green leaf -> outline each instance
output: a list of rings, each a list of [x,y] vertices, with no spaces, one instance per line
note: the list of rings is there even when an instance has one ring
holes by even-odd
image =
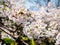
[[[15,41],[9,38],[4,38],[3,40],[7,43],[9,43],[11,45],[15,45],[17,43]]]
[[[25,37],[21,36],[23,40],[28,41],[28,37]]]
[[[17,43],[12,43],[9,45],[17,45]]]
[[[30,45],[35,45],[34,39],[31,39],[30,41]]]

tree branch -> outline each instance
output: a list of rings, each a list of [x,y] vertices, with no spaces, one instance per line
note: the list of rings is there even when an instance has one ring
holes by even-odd
[[[7,30],[1,27],[0,28],[1,30],[10,36],[14,39],[16,40],[16,37],[15,37],[6,31]]]

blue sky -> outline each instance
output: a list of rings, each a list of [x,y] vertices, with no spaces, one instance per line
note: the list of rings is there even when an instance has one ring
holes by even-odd
[[[37,7],[37,3],[38,4],[44,7],[47,6],[47,5],[49,1],[47,0],[24,0],[24,6],[29,9],[32,10],[39,10],[39,8]],[[58,4],[58,0],[50,0],[50,2],[52,2],[56,7]]]

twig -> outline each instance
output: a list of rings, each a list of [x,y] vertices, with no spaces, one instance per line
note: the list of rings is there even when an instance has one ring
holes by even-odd
[[[8,28],[4,26],[3,28],[7,29],[9,32],[13,32],[14,33],[16,31],[11,30]]]
[[[0,27],[0,29],[10,36],[14,39],[16,40],[16,38],[12,35],[5,31],[5,29]]]
[[[28,44],[21,39],[21,40],[25,45],[29,45]]]

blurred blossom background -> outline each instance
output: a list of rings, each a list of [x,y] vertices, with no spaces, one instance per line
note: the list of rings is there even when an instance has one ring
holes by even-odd
[[[0,0],[0,45],[60,45],[60,0]]]

